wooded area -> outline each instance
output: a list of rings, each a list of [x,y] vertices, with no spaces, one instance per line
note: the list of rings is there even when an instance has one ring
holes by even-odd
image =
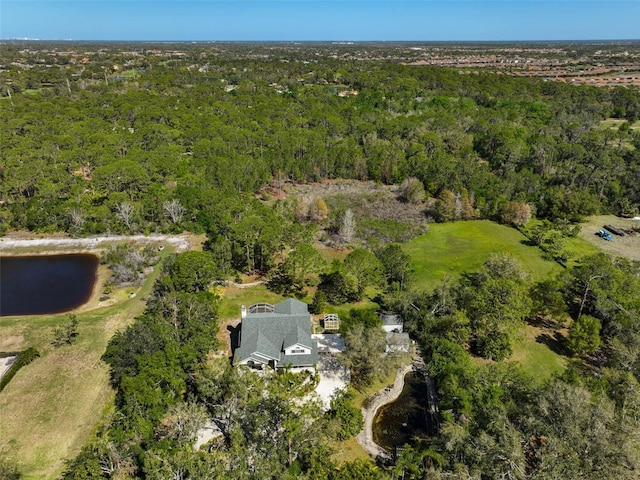
[[[19,42],[4,50],[0,169],[0,231],[63,232],[78,236],[101,233],[206,232],[204,250],[172,255],[164,265],[143,314],[111,339],[104,356],[116,394],[115,405],[77,458],[68,462],[63,478],[215,479],[558,478],[636,479],[640,470],[640,264],[602,254],[576,257],[561,244],[576,235],[573,223],[596,212],[630,216],[640,213],[640,133],[630,127],[640,114],[640,91],[629,88],[576,86],[484,72],[399,64],[391,61],[320,59],[272,46],[264,59],[258,46],[238,45],[224,51],[207,45],[181,45],[182,55],[138,45],[109,46],[77,45],[78,55],[59,55],[46,64]],[[272,381],[231,367],[227,359],[214,359],[220,299],[210,285],[247,274],[264,276],[273,292],[307,299],[313,312],[353,303],[341,327],[354,352],[344,356],[361,391],[381,376],[379,356],[365,354],[383,347],[377,317],[358,303],[364,299],[402,315],[412,337],[420,344],[428,371],[437,386],[443,422],[440,434],[405,447],[394,464],[335,460],[336,444],[356,434],[361,422],[348,391],[325,414],[316,404],[296,402],[295,375]],[[522,229],[529,247],[562,265],[562,273],[533,278],[512,255],[495,253],[479,269],[442,282],[432,292],[415,288],[412,260],[399,243],[427,231],[429,222],[487,219]],[[568,361],[565,371],[540,381],[509,360],[525,326],[540,324],[567,333],[543,342]],[[370,196],[297,194],[299,185],[340,180],[373,181],[398,193],[391,203],[386,191]],[[203,450],[193,450],[194,435],[208,418],[214,418],[223,436]],[[136,280],[144,259],[131,265],[125,250],[114,252],[123,281]],[[342,252],[328,263],[315,247],[321,242]],[[375,217],[363,204],[394,205],[393,212]],[[611,117],[626,121],[612,129],[601,123]],[[5,478],[19,478],[19,472],[7,463]]]

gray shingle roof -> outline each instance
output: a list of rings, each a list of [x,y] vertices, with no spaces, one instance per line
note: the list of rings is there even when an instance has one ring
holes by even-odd
[[[275,305],[274,306],[274,313],[290,315],[309,315],[307,304],[295,299],[289,298]]]
[[[279,365],[304,366],[310,366],[317,362],[317,343],[311,339],[310,328],[310,317],[306,303],[293,299],[288,299],[275,305],[273,313],[249,313],[242,321],[240,345],[236,350],[234,356],[234,364],[250,359],[263,363],[265,362],[265,357],[277,360]],[[310,355],[284,355],[284,349],[297,344],[310,348],[312,352]]]

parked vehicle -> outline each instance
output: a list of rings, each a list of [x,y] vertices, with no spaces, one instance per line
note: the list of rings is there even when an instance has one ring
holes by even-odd
[[[603,229],[601,229],[595,234],[607,241],[611,241],[612,239],[611,234],[605,230]]]

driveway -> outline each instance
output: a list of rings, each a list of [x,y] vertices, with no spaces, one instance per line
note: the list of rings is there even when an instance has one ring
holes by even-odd
[[[315,390],[321,398],[325,410],[329,410],[330,406],[330,401],[336,390],[343,389],[350,381],[350,375],[348,369],[337,359],[335,355],[327,353],[319,353],[318,368],[319,377],[320,377],[319,383]]]

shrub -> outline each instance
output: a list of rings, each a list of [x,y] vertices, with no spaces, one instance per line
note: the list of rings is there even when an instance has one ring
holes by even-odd
[[[405,201],[409,203],[416,204],[420,203],[424,201],[426,196],[424,187],[421,181],[414,177],[412,177],[405,180],[402,185],[401,198]]]
[[[594,352],[600,346],[601,340],[600,336],[601,324],[597,318],[587,315],[583,315],[571,325],[567,341],[567,346],[572,353],[579,355],[584,355]]]
[[[358,434],[364,428],[364,420],[361,410],[353,406],[353,400],[355,396],[352,390],[348,389],[343,389],[335,394],[335,396],[331,399],[329,416],[339,422],[338,435],[339,440],[346,440]]]

